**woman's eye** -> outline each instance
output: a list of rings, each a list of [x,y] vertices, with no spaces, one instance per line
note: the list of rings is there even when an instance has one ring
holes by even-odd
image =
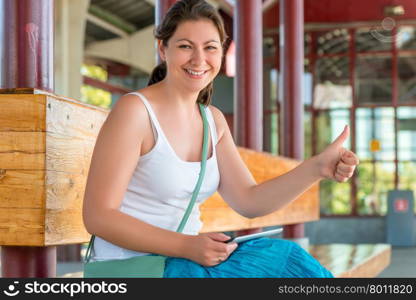
[[[188,49],[190,49],[192,47],[188,45],[180,45],[179,48]]]
[[[205,49],[211,50],[215,50],[218,48],[214,46],[209,46]]]

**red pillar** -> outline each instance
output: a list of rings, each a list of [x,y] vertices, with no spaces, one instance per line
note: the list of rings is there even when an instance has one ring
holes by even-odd
[[[0,20],[0,32],[4,39],[0,46],[1,63],[0,88],[35,88],[53,92],[53,0],[0,0],[0,6],[3,16]],[[1,255],[1,261],[2,277],[56,277],[56,247],[2,246]]]
[[[2,24],[5,42],[0,44],[2,49],[3,59],[1,68],[3,72],[0,85],[1,88],[36,88],[53,92],[53,0],[21,0],[17,1],[9,0],[0,0],[4,9],[4,18]]]
[[[282,128],[281,132],[282,136],[282,147],[284,156],[300,160],[304,160],[304,137],[303,114],[304,114],[302,86],[304,62],[304,5],[303,0],[280,0],[280,45],[283,45],[280,52],[280,74],[282,77],[281,84],[282,98]],[[283,237],[287,238],[299,238],[304,237],[304,224],[285,225]]]
[[[155,25],[156,27],[161,24],[164,17],[169,9],[174,3],[178,1],[179,0],[156,0],[155,3]],[[159,53],[156,53],[156,58],[157,64],[161,64],[161,60],[158,54]],[[157,42],[156,44],[156,50],[157,48]]]
[[[234,81],[235,98],[234,103],[234,134],[237,145],[258,151],[262,151],[263,145],[262,137],[263,113],[263,93],[262,43],[262,2],[257,0],[235,1],[234,26],[236,53],[236,75]]]
[[[254,0],[235,1],[234,24],[234,39],[236,47],[236,75],[234,79],[234,89],[235,93],[234,106],[234,135],[237,145],[259,151],[263,150],[263,67],[262,11],[262,1]],[[259,232],[261,228],[236,232],[238,235]]]
[[[2,278],[9,278],[36,277],[41,278],[56,277],[56,247],[34,247],[12,246],[3,246],[1,252]]]

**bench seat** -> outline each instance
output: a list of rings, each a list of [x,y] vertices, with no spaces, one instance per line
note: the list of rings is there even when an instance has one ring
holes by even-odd
[[[314,245],[309,247],[309,253],[317,259],[324,266],[333,273],[335,277],[344,278],[371,278],[376,277],[390,264],[391,250],[391,245],[387,244],[326,244],[324,245]]]

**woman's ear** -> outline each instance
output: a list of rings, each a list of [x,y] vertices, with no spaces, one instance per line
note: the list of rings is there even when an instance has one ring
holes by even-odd
[[[159,57],[160,57],[162,61],[166,61],[165,50],[165,45],[164,47],[163,42],[162,40],[159,40],[157,41],[158,45],[158,49]]]

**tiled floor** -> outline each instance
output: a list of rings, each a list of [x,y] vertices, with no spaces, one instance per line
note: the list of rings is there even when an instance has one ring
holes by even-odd
[[[416,278],[416,247],[393,247],[392,250],[391,264],[377,277],[381,278],[391,277],[398,278]]]

